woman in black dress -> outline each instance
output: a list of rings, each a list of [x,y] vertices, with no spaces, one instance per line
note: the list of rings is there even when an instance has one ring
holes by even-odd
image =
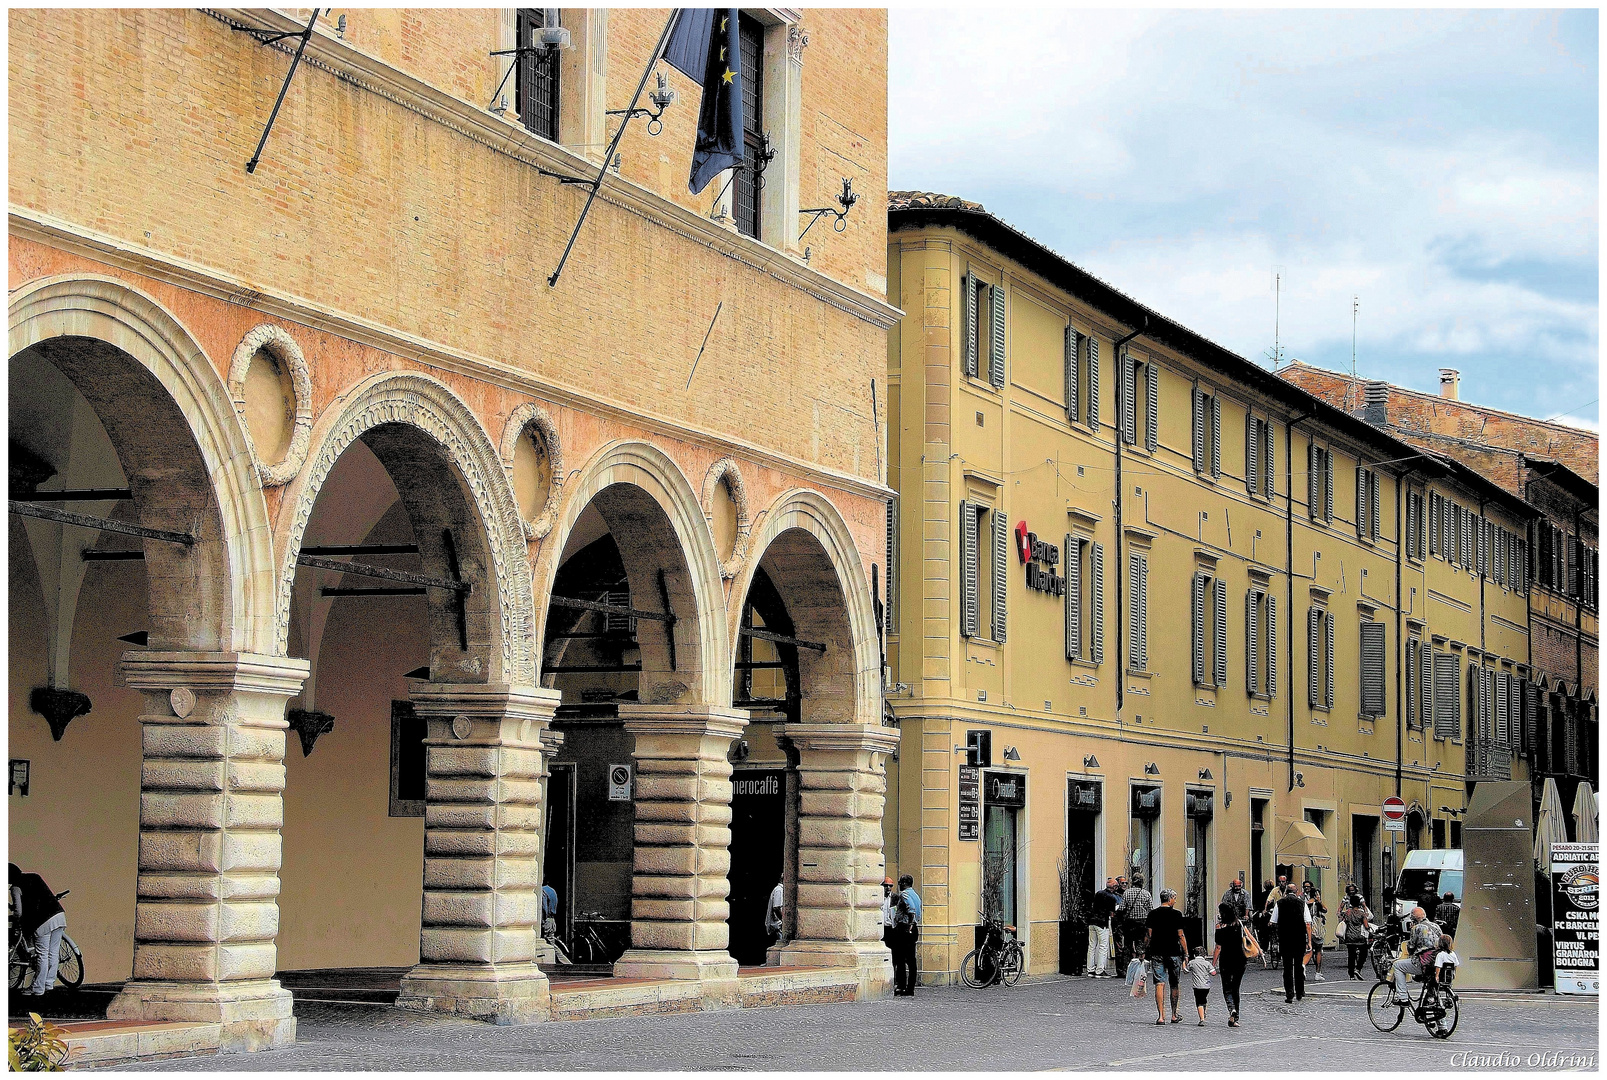
[[[1243,944],[1245,928],[1230,904],[1219,904],[1219,917],[1215,932],[1215,947],[1211,958],[1221,977],[1221,987],[1228,1013],[1228,1027],[1239,1027],[1240,984],[1247,964]]]

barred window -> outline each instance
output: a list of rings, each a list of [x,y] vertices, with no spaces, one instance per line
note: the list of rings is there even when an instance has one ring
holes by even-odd
[[[540,50],[519,53],[516,58],[518,69],[516,88],[516,108],[523,126],[532,133],[549,140],[558,141],[559,134],[559,49],[545,48]],[[539,44],[538,35],[546,26],[547,9],[518,9],[516,16],[517,48],[528,49]]]

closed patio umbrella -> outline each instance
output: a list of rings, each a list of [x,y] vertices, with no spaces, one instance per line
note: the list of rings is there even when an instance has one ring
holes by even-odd
[[[1542,798],[1536,824],[1533,854],[1538,869],[1549,876],[1551,867],[1551,845],[1567,842],[1566,818],[1555,779],[1547,776],[1544,781]]]
[[[1576,826],[1576,841],[1580,843],[1599,843],[1599,829],[1595,794],[1589,781],[1581,781],[1577,790],[1573,808],[1573,814]]]

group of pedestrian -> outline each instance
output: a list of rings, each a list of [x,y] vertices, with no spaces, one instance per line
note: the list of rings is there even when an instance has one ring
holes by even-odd
[[[1144,956],[1150,916],[1155,907],[1152,895],[1144,886],[1144,875],[1136,870],[1130,880],[1124,875],[1107,878],[1104,887],[1092,897],[1088,918],[1089,933],[1085,973],[1088,978],[1115,978],[1123,967]]]
[[[1243,916],[1248,903],[1241,905],[1237,897],[1220,903],[1210,956],[1203,944],[1190,949],[1184,927],[1184,916],[1176,907],[1177,895],[1172,889],[1161,890],[1160,904],[1147,912],[1142,943],[1143,959],[1131,961],[1133,977],[1153,980],[1158,1025],[1166,1025],[1168,992],[1170,1000],[1170,1024],[1181,1023],[1181,977],[1185,970],[1189,975],[1195,1003],[1198,1026],[1205,1026],[1212,977],[1220,976],[1228,1026],[1239,1027],[1240,988],[1249,953],[1253,948]]]
[[[922,911],[920,897],[914,888],[913,876],[905,874],[899,878],[896,889],[892,878],[885,878],[883,883],[884,895],[882,906],[883,940],[892,953],[894,972],[894,996],[913,996],[918,975],[916,947],[919,939]]]

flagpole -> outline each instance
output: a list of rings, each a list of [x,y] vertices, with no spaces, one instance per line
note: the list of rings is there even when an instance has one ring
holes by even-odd
[[[597,194],[628,124],[633,117],[640,97],[648,79],[661,56],[670,35],[683,9],[673,9],[654,51],[643,73],[618,130],[608,146],[597,176],[591,183],[591,190],[558,264],[548,281],[549,287],[554,287],[565,265]]]

